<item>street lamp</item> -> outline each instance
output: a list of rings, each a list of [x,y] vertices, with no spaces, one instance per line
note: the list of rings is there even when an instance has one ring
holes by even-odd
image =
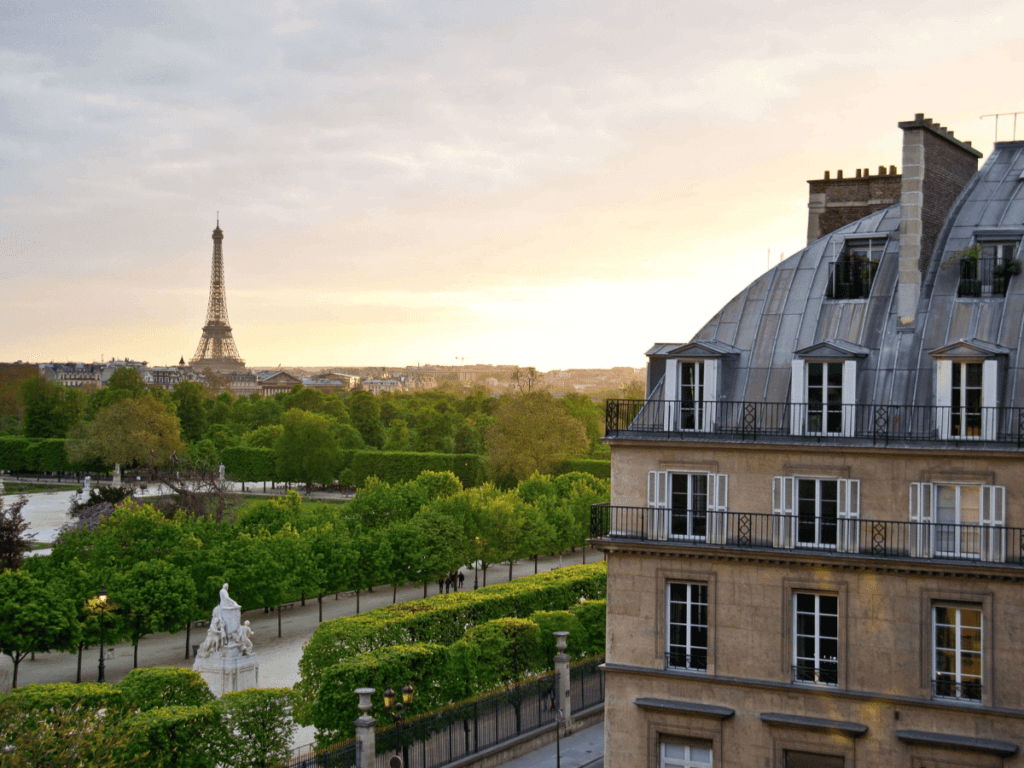
[[[396,725],[396,733],[397,747],[402,753],[402,766],[408,766],[408,747],[402,743],[401,732],[402,721],[406,710],[412,703],[415,691],[411,684],[407,683],[401,690],[401,702],[396,701],[396,693],[389,685],[383,694],[384,704]]]
[[[102,584],[97,598],[100,616],[100,649],[98,675],[97,682],[101,683],[105,682],[105,662],[104,658],[105,654],[104,647],[105,622],[104,621],[107,598],[107,592]]]
[[[475,536],[476,552],[476,559],[474,562],[474,591],[479,587],[478,579],[478,575],[477,568],[479,563],[479,559],[481,542],[480,538]]]
[[[556,688],[554,684],[548,693],[548,709],[555,711],[556,737],[556,768],[560,768],[560,731],[563,718],[562,710],[558,706]]]

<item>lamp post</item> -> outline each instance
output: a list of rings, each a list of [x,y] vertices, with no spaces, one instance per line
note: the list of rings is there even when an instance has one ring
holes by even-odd
[[[97,682],[101,683],[105,682],[105,649],[104,651],[105,620],[104,622],[107,599],[107,592],[102,584],[98,596],[98,601],[100,617],[100,650]]]
[[[479,584],[478,579],[478,573],[477,569],[479,564],[480,558],[479,560],[481,542],[480,538],[475,536],[476,552],[476,559],[474,562],[474,591],[478,588]]]
[[[407,683],[401,690],[401,701],[396,701],[396,693],[390,686],[383,692],[384,704],[396,725],[396,733],[397,749],[402,752],[402,766],[408,766],[408,747],[402,743],[401,733],[402,721],[406,710],[412,703],[415,691],[411,684]]]
[[[556,733],[556,768],[560,768],[560,735],[561,725],[563,718],[562,711],[558,706],[558,698],[556,692],[556,687],[553,685],[548,694],[548,703],[549,709],[555,711]]]

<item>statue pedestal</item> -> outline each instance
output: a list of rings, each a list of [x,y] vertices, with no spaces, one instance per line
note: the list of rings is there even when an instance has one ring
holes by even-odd
[[[197,657],[192,668],[200,674],[213,694],[219,698],[225,693],[258,687],[258,661],[254,654],[243,655],[237,645],[228,645],[218,652],[205,657]]]

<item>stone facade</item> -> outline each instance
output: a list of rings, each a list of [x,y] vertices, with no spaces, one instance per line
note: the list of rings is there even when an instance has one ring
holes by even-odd
[[[854,177],[843,178],[843,172],[839,170],[836,179],[830,178],[830,173],[826,170],[824,179],[808,181],[809,189],[808,244],[844,226],[900,201],[901,178],[893,165],[888,170],[883,166],[879,166],[877,175],[870,175],[869,169],[857,170]]]

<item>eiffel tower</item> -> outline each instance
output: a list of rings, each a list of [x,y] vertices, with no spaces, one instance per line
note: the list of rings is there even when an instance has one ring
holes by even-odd
[[[209,369],[216,373],[228,373],[244,371],[245,366],[232,337],[227,311],[222,250],[223,233],[219,226],[219,215],[216,228],[212,236],[214,243],[212,271],[207,316],[197,351],[191,361],[192,366],[200,370]]]

